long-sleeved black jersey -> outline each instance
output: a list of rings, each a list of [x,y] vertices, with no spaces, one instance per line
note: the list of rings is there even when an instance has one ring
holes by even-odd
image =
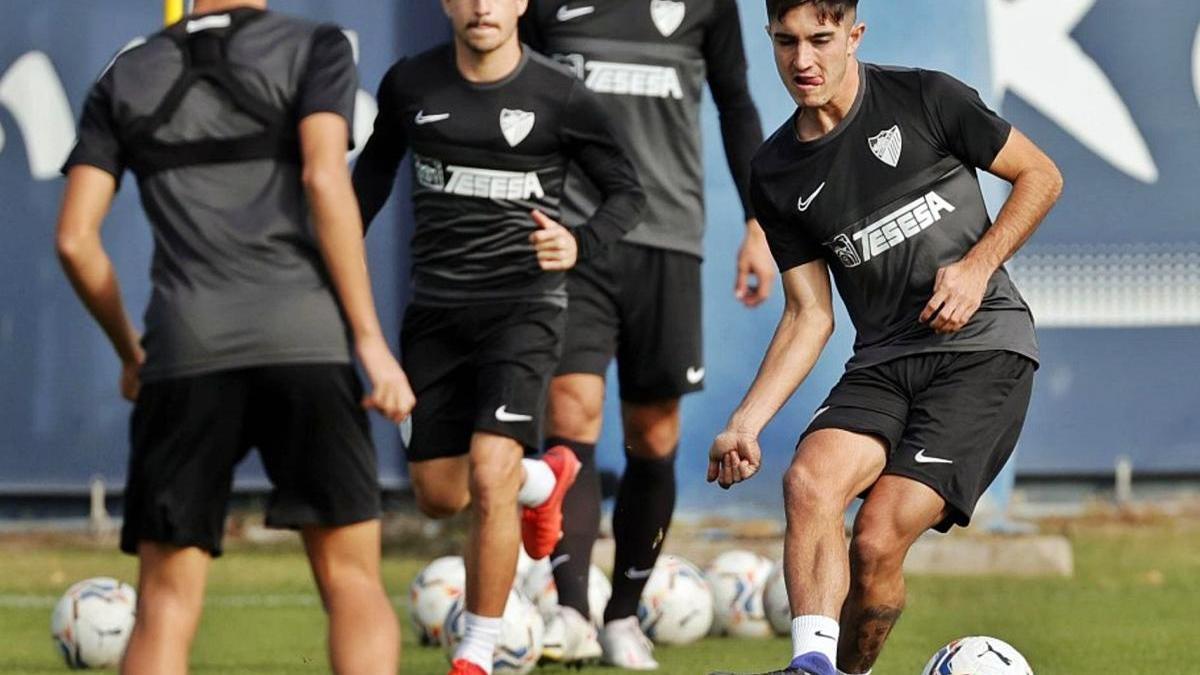
[[[726,157],[747,218],[753,215],[748,192],[751,156],[762,141],[761,124],[747,87],[746,64],[736,0],[532,0],[521,24],[522,37],[533,47],[570,67],[603,104],[622,144],[634,162],[647,196],[646,215],[625,241],[702,256],[704,224],[703,162],[699,103],[706,80],[718,109]],[[568,179],[565,213],[568,224],[582,222],[597,204],[596,187],[574,171]]]
[[[395,64],[384,77],[378,92],[379,112],[373,133],[355,167],[354,182],[365,221],[370,223],[390,194],[401,158],[411,149],[413,157],[413,197],[416,225],[412,241],[413,301],[420,304],[464,305],[517,300],[565,302],[564,274],[541,271],[528,236],[537,228],[530,214],[535,209],[561,220],[560,205],[568,162],[580,167],[605,197],[581,228],[573,229],[583,259],[629,230],[639,217],[645,201],[635,171],[610,130],[598,103],[582,84],[557,65],[525,47],[517,70],[498,82],[473,83],[460,76],[452,46],[445,45]]]

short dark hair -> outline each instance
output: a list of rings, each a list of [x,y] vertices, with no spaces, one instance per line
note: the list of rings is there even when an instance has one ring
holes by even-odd
[[[834,24],[840,24],[848,13],[852,14],[856,12],[858,0],[766,0],[767,13],[770,20],[781,20],[788,12],[797,7],[807,4],[812,4],[816,7],[820,21],[824,22],[831,19]]]

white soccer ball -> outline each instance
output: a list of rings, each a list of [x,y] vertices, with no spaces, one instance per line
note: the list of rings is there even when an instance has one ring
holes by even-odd
[[[782,636],[790,635],[792,619],[789,600],[787,592],[782,561],[778,561],[773,568],[771,575],[767,579],[763,594],[763,610],[768,622],[775,633]]]
[[[135,622],[137,595],[130,585],[109,577],[97,577],[81,581],[71,586],[55,606],[51,620],[52,637],[69,667],[78,669],[113,667],[118,665],[127,645]]]
[[[954,641],[939,650],[930,660],[922,671],[922,675],[1034,675],[1026,659],[1014,648],[1005,642],[995,638],[983,636],[975,636],[962,638]]]
[[[502,616],[501,634],[495,648],[493,664],[493,673],[525,675],[537,665],[542,653],[545,626],[543,619],[537,608],[516,589],[511,589]],[[448,658],[452,660],[454,652],[465,631],[465,595],[457,600],[448,613],[443,634],[443,645]]]
[[[752,552],[743,550],[733,550],[721,554],[708,566],[705,576],[713,595],[714,619],[714,633],[749,638],[763,638],[772,636],[772,629],[764,613],[763,604],[763,592],[768,577],[772,570],[771,560]]]
[[[692,643],[707,635],[713,620],[713,599],[708,585],[699,569],[683,558],[672,555],[663,555],[659,559],[643,591],[638,610],[641,627],[647,636],[657,643],[678,645]]]
[[[519,589],[537,606],[543,617],[547,617],[558,605],[558,594],[553,574],[553,567],[548,559],[542,559],[534,563],[519,581]],[[603,625],[603,613],[612,593],[612,585],[602,570],[594,564],[590,566],[588,584],[588,601],[591,620],[598,626]]]
[[[443,624],[451,607],[465,592],[466,574],[463,558],[457,556],[445,556],[434,560],[421,570],[410,585],[410,615],[420,643],[427,646],[440,644],[443,631]]]

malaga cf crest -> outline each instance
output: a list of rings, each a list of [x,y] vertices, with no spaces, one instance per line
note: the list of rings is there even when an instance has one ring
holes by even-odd
[[[535,113],[527,111],[511,109],[501,109],[499,121],[502,133],[511,147],[515,147],[525,139],[532,130],[535,122]]]
[[[651,0],[650,5],[651,17],[656,27],[664,37],[669,36],[677,30],[685,17],[686,9],[684,2],[677,0]]]
[[[897,167],[902,151],[902,135],[898,124],[877,134],[869,139],[869,147],[878,159],[893,167]]]

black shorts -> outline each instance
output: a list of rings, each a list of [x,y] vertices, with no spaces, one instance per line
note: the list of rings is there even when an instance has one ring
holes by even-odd
[[[568,273],[569,302],[566,341],[557,374],[595,374],[603,377],[612,358],[616,356],[621,400],[640,403],[676,398],[702,389],[705,372],[702,349],[701,310],[701,260],[690,254],[618,242],[600,257],[580,263]]]
[[[376,457],[365,412],[361,407],[362,387],[352,366],[345,364],[306,364],[252,367],[156,381],[142,386],[131,420],[131,454],[126,485],[121,549],[134,554],[140,541],[200,547],[219,557],[234,467],[256,446],[273,487],[268,504],[265,523],[270,527],[340,526],[377,518],[381,510]]]
[[[931,487],[947,502],[951,514],[934,528],[945,533],[954,525],[968,526],[976,503],[1005,465],[1016,445],[1028,408],[1036,364],[1025,356],[1005,351],[922,353],[846,372],[818,410],[803,436],[819,429],[831,428],[876,435],[888,442],[889,454],[884,473],[907,477]]]
[[[466,455],[474,431],[483,431],[515,439],[529,452],[537,452],[541,445],[543,420],[549,381],[560,358],[566,311],[556,305],[538,302],[520,302],[460,307],[408,306],[401,331],[402,362],[417,399],[412,418],[412,436],[405,453],[409,462]]]

